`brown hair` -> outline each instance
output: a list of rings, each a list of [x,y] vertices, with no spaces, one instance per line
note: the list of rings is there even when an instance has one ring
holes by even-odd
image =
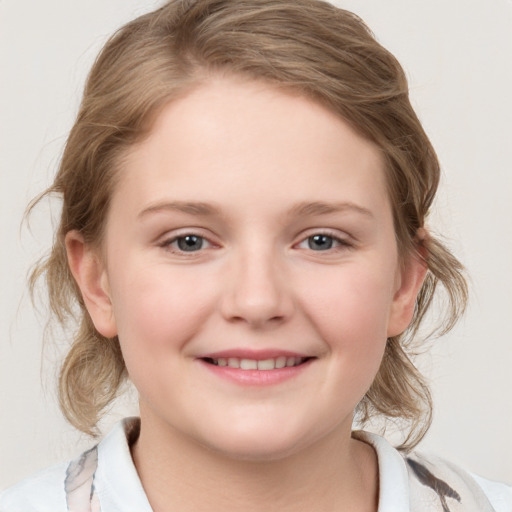
[[[63,200],[61,222],[50,256],[33,270],[31,284],[45,274],[51,309],[61,323],[65,323],[79,304],[78,327],[60,374],[60,404],[67,419],[80,430],[92,434],[103,410],[113,400],[127,374],[117,338],[105,339],[95,329],[68,267],[63,238],[71,230],[79,230],[88,244],[100,244],[110,198],[126,149],[147,135],[152,121],[162,106],[217,73],[240,75],[305,95],[335,112],[381,149],[387,165],[387,179],[400,255],[420,253],[429,269],[418,297],[412,323],[404,334],[389,339],[380,370],[357,410],[362,423],[377,415],[405,420],[410,424],[401,448],[412,448],[430,427],[432,405],[427,383],[411,361],[412,341],[432,301],[438,284],[444,285],[449,303],[446,316],[439,324],[440,333],[449,330],[463,311],[468,295],[461,264],[431,235],[419,242],[416,237],[419,228],[423,227],[437,188],[440,174],[437,157],[409,101],[406,77],[398,61],[376,41],[371,32],[356,15],[317,0],[172,0],[160,8],[125,25],[107,42],[90,72],[78,116],[70,134],[54,184],[42,195],[57,193]]]

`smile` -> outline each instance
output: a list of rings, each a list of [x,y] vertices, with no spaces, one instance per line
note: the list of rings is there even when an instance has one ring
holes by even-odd
[[[266,371],[298,366],[310,359],[306,357],[292,357],[280,356],[275,358],[270,358],[262,360],[232,357],[226,358],[204,358],[203,360],[208,363],[216,366],[227,367],[244,370],[259,370]]]

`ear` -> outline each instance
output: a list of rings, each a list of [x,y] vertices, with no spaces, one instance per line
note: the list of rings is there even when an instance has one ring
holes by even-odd
[[[86,244],[81,234],[74,230],[67,233],[65,240],[65,244],[69,266],[72,274],[81,292],[85,305],[98,332],[105,337],[111,338],[117,335],[117,331],[110,294],[107,273],[98,251]]]
[[[398,335],[405,331],[411,322],[413,315],[417,296],[423,283],[427,270],[427,265],[423,257],[424,256],[422,248],[420,246],[418,253],[411,254],[397,272],[397,285],[393,300],[391,307],[387,334],[388,338]]]

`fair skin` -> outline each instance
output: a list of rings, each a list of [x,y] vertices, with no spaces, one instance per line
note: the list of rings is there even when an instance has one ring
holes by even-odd
[[[259,510],[327,510],[376,511],[378,498],[378,474],[375,454],[369,446],[350,437],[354,409],[372,383],[382,357],[387,337],[401,333],[408,326],[426,268],[414,257],[399,261],[383,164],[378,150],[335,115],[308,99],[258,83],[230,78],[214,78],[162,109],[148,138],[131,149],[123,162],[120,179],[114,191],[101,252],[84,244],[81,234],[72,232],[65,238],[70,265],[97,330],[108,338],[118,334],[129,375],[140,395],[141,432],[132,456],[154,511]]]

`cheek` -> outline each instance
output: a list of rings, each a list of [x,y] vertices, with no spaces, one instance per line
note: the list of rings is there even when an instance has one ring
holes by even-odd
[[[304,297],[313,322],[333,353],[340,352],[341,357],[349,353],[359,353],[363,359],[372,358],[372,353],[377,360],[381,355],[387,338],[387,328],[393,292],[391,279],[382,276],[391,275],[370,269],[347,266],[341,269],[334,275],[330,273],[322,277],[317,275],[315,279],[315,287]]]
[[[123,270],[123,275],[113,279],[113,297],[114,311],[120,342],[126,360],[141,358],[145,360],[162,356],[163,351],[181,349],[200,328],[214,301],[212,294],[200,279],[191,278],[186,271],[173,271],[164,265],[156,265],[146,268],[139,266],[136,272],[130,273]]]

